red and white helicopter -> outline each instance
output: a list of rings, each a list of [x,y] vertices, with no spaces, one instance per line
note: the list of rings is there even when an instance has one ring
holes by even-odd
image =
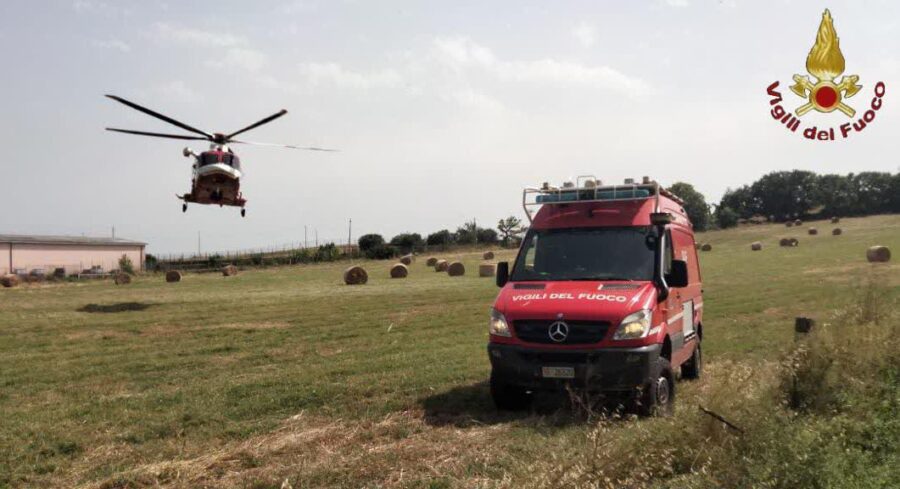
[[[195,134],[191,135],[168,134],[112,128],[105,128],[110,131],[139,135],[173,139],[207,141],[211,143],[209,149],[198,154],[186,147],[183,151],[184,157],[194,157],[192,185],[191,192],[175,196],[184,201],[182,209],[186,213],[188,203],[204,204],[240,207],[242,217],[246,215],[246,201],[240,191],[240,179],[242,175],[240,158],[229,148],[230,144],[240,144],[320,151],[336,151],[331,149],[255,142],[233,139],[238,135],[272,121],[286,114],[285,109],[230,134],[214,133],[203,131],[114,95],[105,96],[139,111]]]

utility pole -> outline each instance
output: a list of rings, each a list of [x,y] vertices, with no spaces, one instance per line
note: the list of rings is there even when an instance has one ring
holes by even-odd
[[[319,230],[315,229],[315,245],[317,248],[319,244],[318,235],[318,231]]]
[[[349,219],[348,228],[348,253],[350,250],[351,245],[352,247],[352,218]]]
[[[477,229],[477,223],[476,218],[473,217],[473,222],[472,220],[473,226],[473,230],[474,242],[477,246],[478,242]]]
[[[308,247],[307,234],[307,225],[304,225],[304,249]]]
[[[198,232],[198,238],[197,244],[198,246],[197,250],[198,259],[201,253],[201,235],[199,229]]]
[[[112,239],[115,239],[116,236],[115,231],[115,227],[113,224],[112,229]]]

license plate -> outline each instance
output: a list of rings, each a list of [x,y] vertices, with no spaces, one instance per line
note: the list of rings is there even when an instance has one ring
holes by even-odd
[[[574,367],[542,367],[542,376],[545,378],[574,379],[575,375],[575,371]]]

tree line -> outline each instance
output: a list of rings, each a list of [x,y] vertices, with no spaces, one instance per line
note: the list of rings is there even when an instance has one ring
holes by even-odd
[[[389,259],[403,254],[422,251],[427,247],[443,249],[456,245],[473,245],[477,244],[511,246],[517,246],[524,231],[521,220],[514,216],[499,220],[496,229],[479,227],[475,221],[466,222],[452,232],[448,229],[438,230],[424,237],[418,233],[401,233],[387,241],[379,234],[366,234],[360,237],[357,242],[361,253],[366,257],[372,259]]]
[[[727,190],[718,204],[709,205],[703,196],[689,184],[682,182],[674,183],[669,189],[684,200],[685,209],[698,231],[714,227],[725,228],[736,226],[741,220],[759,219],[780,222],[796,219],[861,216],[888,213],[900,213],[900,173],[876,172],[851,173],[846,175],[830,174],[818,174],[808,171],[794,170],[768,173],[751,184]]]

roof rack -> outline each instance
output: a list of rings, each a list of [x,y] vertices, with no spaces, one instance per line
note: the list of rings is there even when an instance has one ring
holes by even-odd
[[[617,201],[656,199],[655,212],[659,212],[659,195],[665,196],[683,206],[683,201],[677,196],[664,188],[656,182],[645,176],[640,183],[635,183],[634,179],[626,179],[623,185],[605,185],[593,175],[579,175],[575,182],[565,182],[561,187],[555,187],[546,182],[539,188],[528,187],[523,190],[523,208],[530,222],[534,221],[531,209],[536,206],[551,205],[562,205],[574,203],[606,202]],[[529,201],[529,196],[533,196],[533,200]]]

